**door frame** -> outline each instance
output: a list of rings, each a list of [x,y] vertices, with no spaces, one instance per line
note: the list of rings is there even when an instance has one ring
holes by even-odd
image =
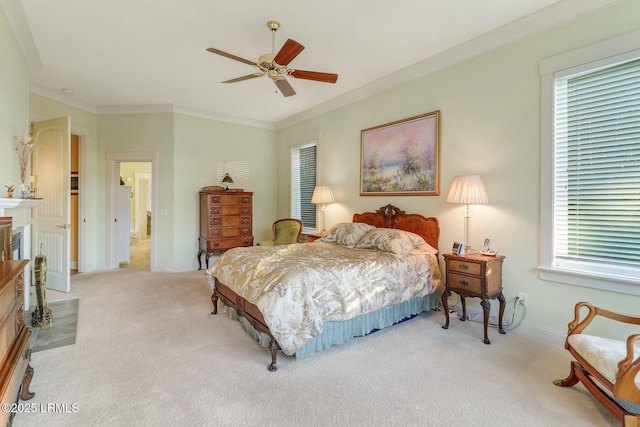
[[[134,175],[134,183],[133,190],[135,195],[134,197],[136,208],[139,203],[140,191],[140,181],[144,179],[150,179],[153,187],[153,175],[149,173],[140,173],[136,172]],[[146,211],[144,213],[136,216],[137,225],[139,226],[140,222],[140,217],[142,214],[145,218],[145,224],[147,224]],[[150,189],[147,185],[147,194]],[[146,229],[143,234],[147,235]],[[158,213],[151,213],[156,215]],[[142,233],[142,230],[139,231]],[[146,205],[146,199],[145,202]]]
[[[71,134],[78,136],[78,210],[77,214],[78,220],[78,238],[77,245],[78,251],[77,270],[79,273],[87,271],[87,261],[85,256],[86,240],[86,217],[85,213],[86,201],[86,196],[88,188],[85,182],[87,178],[86,169],[86,151],[85,147],[86,139],[86,135],[75,131],[72,125]]]
[[[158,152],[106,152],[107,166],[107,222],[106,227],[107,265],[109,269],[115,269],[119,268],[115,251],[117,250],[115,221],[116,217],[116,190],[119,184],[119,171],[121,162],[151,162],[151,169],[152,181],[151,196],[152,212],[157,212],[157,196],[158,192],[157,165],[159,154]],[[152,221],[151,239],[150,246],[150,271],[156,271],[156,234],[157,221]]]

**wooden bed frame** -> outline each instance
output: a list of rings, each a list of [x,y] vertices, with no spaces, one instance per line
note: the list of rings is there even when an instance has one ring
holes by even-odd
[[[369,212],[353,215],[353,222],[364,223],[380,228],[392,228],[412,232],[421,236],[428,243],[437,250],[440,231],[438,219],[431,217],[427,217],[417,214],[407,214],[402,210],[389,204],[382,207],[375,212]],[[257,330],[270,336],[269,349],[271,353],[271,362],[268,367],[269,371],[277,370],[276,362],[279,346],[270,331],[261,312],[258,307],[237,294],[215,278],[214,290],[211,298],[213,305],[212,315],[217,314],[217,303],[219,298],[226,305],[234,309],[239,316],[243,317]]]

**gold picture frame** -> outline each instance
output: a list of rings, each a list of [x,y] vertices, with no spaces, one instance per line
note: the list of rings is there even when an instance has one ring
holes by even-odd
[[[433,196],[439,195],[440,179],[440,161],[439,157],[440,137],[440,111],[428,113],[370,128],[361,131],[360,196],[410,195]]]

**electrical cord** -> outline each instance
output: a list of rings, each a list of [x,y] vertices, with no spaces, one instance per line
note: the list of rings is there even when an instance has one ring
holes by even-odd
[[[515,297],[513,307],[510,318],[506,321],[503,320],[503,329],[508,330],[514,329],[522,323],[526,314],[526,306],[523,304],[519,304],[520,300],[520,297]],[[457,302],[449,309],[450,313],[455,312],[457,316],[461,318],[462,316],[461,302]],[[484,322],[484,315],[483,311],[481,311],[472,318],[467,313],[467,320],[479,322]],[[493,328],[498,328],[499,324],[489,321],[487,325]],[[518,307],[522,308],[522,313],[517,320],[515,316],[518,311]]]

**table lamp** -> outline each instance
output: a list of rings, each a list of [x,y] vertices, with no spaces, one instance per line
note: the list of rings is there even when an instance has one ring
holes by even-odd
[[[472,250],[469,240],[469,232],[470,212],[469,205],[474,204],[484,204],[488,203],[488,199],[480,175],[467,175],[465,176],[457,176],[455,177],[446,200],[447,203],[462,204],[466,205],[464,225],[464,238],[465,252],[469,254]]]
[[[316,186],[312,196],[311,203],[316,204],[321,204],[323,233],[326,229],[325,216],[326,207],[326,203],[330,203],[334,202],[334,198],[331,189],[327,186]]]

